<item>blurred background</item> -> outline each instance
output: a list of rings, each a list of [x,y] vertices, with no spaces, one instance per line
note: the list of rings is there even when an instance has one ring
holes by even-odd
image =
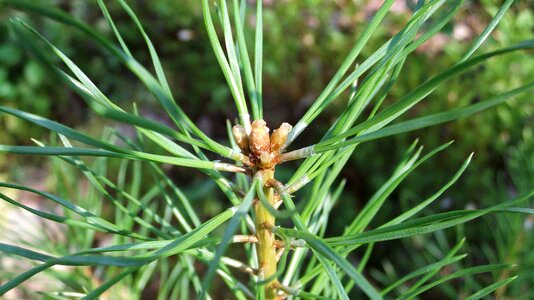
[[[472,151],[476,154],[465,175],[426,214],[445,210],[488,207],[534,187],[534,100],[532,95],[524,94],[489,111],[449,124],[362,144],[341,175],[347,180],[347,187],[334,211],[329,230],[332,235],[339,234],[374,192],[385,182],[408,147],[416,139],[429,150],[452,139],[456,142],[436,159],[429,160],[404,182],[387,202],[377,222],[391,219],[395,212],[412,206],[432,193],[450,178]],[[326,85],[381,2],[374,0],[264,0],[264,114],[268,124],[276,128],[282,121],[295,124]],[[98,137],[104,126],[117,126],[90,113],[84,102],[36,63],[10,37],[8,27],[9,17],[21,17],[28,21],[80,66],[110,98],[124,106],[136,103],[143,114],[165,121],[165,115],[151,95],[114,59],[105,55],[79,32],[60,24],[0,7],[0,104],[37,114],[86,131]],[[209,135],[228,144],[224,123],[237,117],[230,94],[205,34],[200,0],[137,0],[130,2],[158,50],[176,100],[196,123]],[[485,27],[503,1],[466,1],[451,23],[408,58],[405,69],[386,100],[391,103],[434,75],[458,61],[471,42]],[[533,53],[523,51],[492,59],[478,68],[448,82],[407,114],[405,118],[443,111],[481,101],[531,81],[534,77]],[[469,223],[460,229],[467,234],[471,265],[493,262],[520,263],[525,266],[534,266],[532,219],[522,216],[498,215]],[[401,266],[426,265],[433,255],[414,257],[413,250],[440,248],[455,239],[452,233],[424,236],[399,242],[398,247],[377,247],[371,260],[372,277],[378,282],[388,282],[398,274],[403,274],[403,268],[390,270],[389,265]],[[48,176],[54,166],[46,158],[7,156],[0,157],[0,180],[25,184],[42,190],[55,191],[58,185],[66,185],[56,176]],[[479,53],[508,46],[534,36],[534,1],[516,1]],[[194,199],[201,199],[202,206],[197,207],[202,216],[210,216],[227,205],[200,174],[172,168],[167,171]],[[396,1],[384,23],[366,46],[360,59],[365,59],[401,28],[412,12],[414,1]],[[30,138],[48,139],[48,132],[13,117],[0,114],[0,144],[32,145]],[[95,1],[77,0],[39,0],[59,7],[110,36],[111,32]],[[135,57],[149,67],[149,54],[133,23],[114,1],[109,1],[110,11]],[[297,141],[293,147],[309,145],[319,140],[345,105],[348,97],[342,95]],[[477,279],[452,282],[427,294],[427,298],[459,295],[458,291],[477,291]],[[501,298],[522,296],[534,282],[534,275],[530,275],[526,274],[498,294]],[[2,203],[0,214],[0,240],[2,236],[2,224],[10,223],[17,210]],[[250,13],[247,20],[250,30],[254,23],[254,14]],[[23,201],[40,203],[28,196]],[[110,167],[109,174],[117,171]]]

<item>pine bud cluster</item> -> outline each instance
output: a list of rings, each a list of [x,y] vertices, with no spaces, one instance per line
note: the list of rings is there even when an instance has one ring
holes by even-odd
[[[241,150],[243,154],[248,155],[250,167],[257,167],[261,169],[269,169],[274,167],[279,161],[280,150],[283,146],[287,139],[287,137],[292,128],[291,124],[284,123],[270,135],[269,134],[270,130],[264,120],[260,119],[261,120],[255,120],[252,124],[251,133],[247,135],[246,130],[240,125],[236,125],[231,129],[236,143]]]

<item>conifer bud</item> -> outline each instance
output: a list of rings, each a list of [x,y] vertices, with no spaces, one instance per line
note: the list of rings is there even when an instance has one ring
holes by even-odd
[[[237,125],[233,126],[232,131],[234,138],[235,141],[238,146],[244,154],[248,154],[249,152],[249,138],[246,132],[245,128],[244,128],[240,125]]]
[[[287,139],[287,137],[292,128],[293,127],[289,124],[284,122],[278,129],[274,130],[271,136],[270,141],[271,145],[270,146],[270,150],[273,152],[278,152],[280,148],[284,145]]]
[[[268,168],[272,167],[272,157],[271,153],[267,152],[262,152],[260,156],[259,157],[259,164],[260,168]]]
[[[252,130],[249,139],[250,148],[251,152],[257,156],[260,156],[262,152],[269,152],[270,141],[269,134],[269,129],[266,125],[266,121],[259,119],[261,120],[255,120],[252,124]]]

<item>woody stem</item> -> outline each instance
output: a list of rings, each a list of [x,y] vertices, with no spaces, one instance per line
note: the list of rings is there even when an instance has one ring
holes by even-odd
[[[277,288],[276,287],[276,278],[273,278],[277,269],[277,262],[275,244],[275,237],[272,231],[275,225],[275,219],[261,203],[262,202],[257,202],[254,207],[256,218],[255,222],[257,239],[259,270],[260,276],[264,279],[270,279],[265,285],[265,299],[270,300],[276,299]],[[271,205],[274,205],[274,189],[265,185],[269,180],[274,178],[274,169],[269,169],[265,170],[260,170],[262,177],[263,191],[267,199]]]

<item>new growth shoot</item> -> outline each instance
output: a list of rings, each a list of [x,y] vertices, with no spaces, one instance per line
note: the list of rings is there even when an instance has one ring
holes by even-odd
[[[279,207],[280,197],[270,184],[274,178],[276,165],[282,162],[280,150],[286,141],[288,134],[292,128],[290,124],[284,123],[269,136],[270,130],[263,119],[253,121],[250,134],[247,134],[245,128],[240,125],[236,125],[231,129],[236,143],[241,150],[243,154],[248,155],[246,160],[242,162],[252,171],[248,174],[261,178],[261,189],[267,200],[267,205],[274,207]],[[276,278],[277,265],[280,255],[277,251],[277,245],[281,243],[276,238],[272,231],[275,226],[275,216],[270,213],[268,209],[262,202],[257,199],[254,203],[255,222],[257,242],[257,256],[259,264],[259,273],[261,280],[265,281],[265,293],[266,299],[276,299],[280,285]]]

